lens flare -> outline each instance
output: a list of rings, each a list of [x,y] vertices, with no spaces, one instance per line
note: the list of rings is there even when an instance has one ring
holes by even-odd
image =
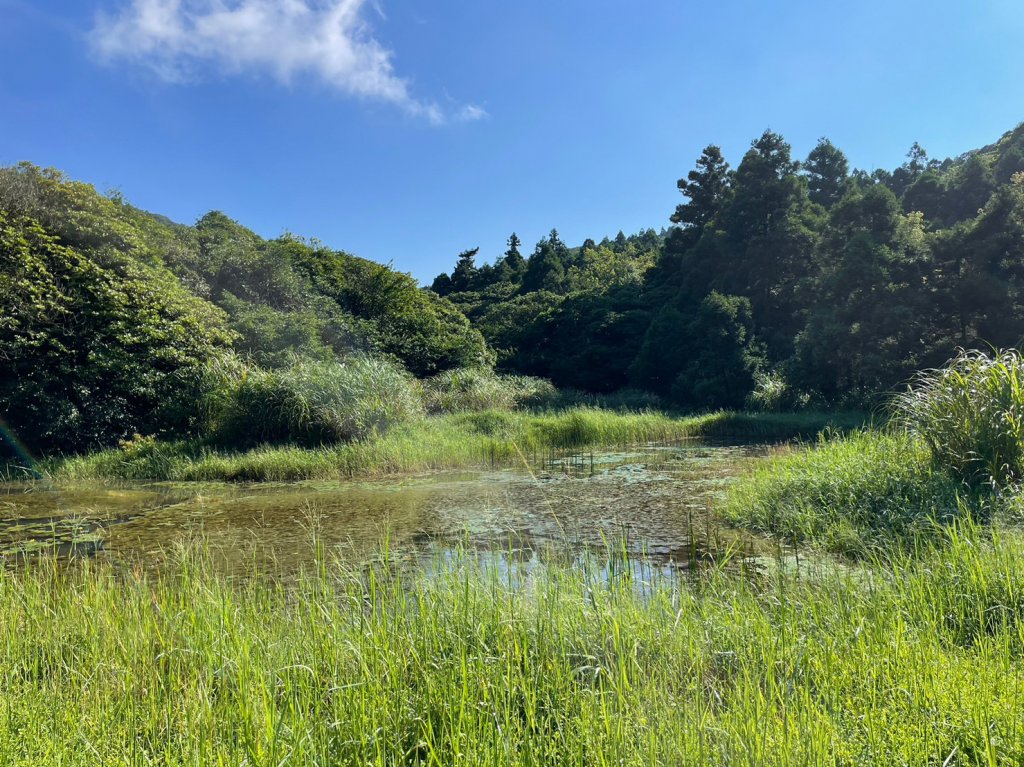
[[[36,477],[41,477],[40,473],[36,468],[36,462],[26,445],[22,442],[4,420],[0,417],[0,445],[4,446],[8,452],[13,453],[13,458],[7,462],[12,468],[21,469]]]

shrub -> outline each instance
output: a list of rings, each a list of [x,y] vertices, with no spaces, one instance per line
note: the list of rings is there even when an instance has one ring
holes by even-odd
[[[417,419],[423,413],[413,378],[395,363],[369,356],[355,355],[342,361],[315,361],[297,358],[287,367],[270,371],[253,366],[233,356],[224,358],[208,368],[206,394],[203,405],[206,435],[216,442],[238,446],[247,446],[267,442],[293,442],[309,445],[360,439],[385,433],[393,424]]]
[[[988,354],[976,351],[962,351],[943,368],[924,371],[918,375],[908,391],[893,401],[897,420],[923,439],[930,449],[933,462],[951,472],[955,477],[972,485],[987,483],[1004,486],[1024,479],[1024,360],[1016,349]]]
[[[557,394],[555,387],[547,380],[528,376],[500,375],[486,368],[463,368],[443,372],[423,382],[423,398],[428,411],[433,413],[478,412],[492,410],[512,410],[520,407],[543,404],[553,400]]]
[[[756,373],[754,377],[754,389],[746,396],[745,407],[749,410],[763,412],[776,412],[803,410],[812,406],[813,400],[810,394],[793,388],[785,375],[779,371]]]
[[[166,435],[188,431],[195,416],[195,391],[187,386],[212,356],[221,353],[233,337],[224,327],[225,316],[211,305],[189,294],[173,276],[136,255],[113,247],[93,249],[69,247],[63,239],[31,219],[12,217],[0,208],[0,419],[33,452],[70,452],[111,446],[136,431]]]

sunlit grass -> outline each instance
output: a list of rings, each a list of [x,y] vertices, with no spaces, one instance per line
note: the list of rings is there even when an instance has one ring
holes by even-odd
[[[896,398],[893,403],[895,419],[921,438],[929,446],[934,464],[970,484],[987,483],[1002,486],[1024,479],[1024,359],[1017,350],[988,353],[973,351],[961,352],[943,368],[921,372],[906,393]]]
[[[735,440],[782,439],[812,435],[829,424],[851,426],[862,419],[852,414],[749,414],[724,412],[688,417],[675,417],[656,412],[621,413],[593,408],[574,408],[552,413],[489,411],[441,416],[394,426],[386,435],[358,441],[315,448],[288,446],[265,446],[245,451],[232,451],[198,442],[151,442],[93,454],[46,461],[36,468],[55,480],[109,479],[271,481],[377,476],[407,472],[520,463],[550,450],[625,445],[700,437],[730,438]]]
[[[521,579],[468,555],[438,563],[436,570],[399,573],[386,561],[369,569],[323,562],[296,580],[230,579],[217,575],[209,553],[186,550],[157,577],[93,562],[64,568],[43,560],[22,571],[0,573],[0,763],[13,765],[88,764],[407,765],[685,765],[1017,764],[1024,758],[1024,599],[1024,540],[1017,533],[993,537],[969,525],[952,530],[941,545],[891,568],[881,565],[800,574],[771,564],[754,580],[716,569],[695,580],[650,572],[642,585],[628,568],[610,568],[551,565]]]
[[[812,541],[833,552],[860,558],[881,550],[913,549],[921,541],[944,535],[943,526],[960,519],[986,520],[999,510],[1007,510],[1016,503],[1013,495],[1002,496],[985,488],[972,488],[933,463],[927,444],[918,437],[902,432],[863,431],[794,449],[768,459],[732,486],[719,511],[726,520],[793,543]]]
[[[962,352],[943,368],[921,372],[906,393],[893,398],[888,411],[894,416],[887,428],[867,430],[812,444],[764,463],[732,488],[721,512],[729,521],[794,542],[813,541],[831,551],[861,557],[872,551],[915,548],[921,540],[944,534],[942,527],[963,517],[985,522],[998,513],[1020,517],[1021,505],[1020,479],[1024,479],[1024,362],[1017,351],[994,353]]]

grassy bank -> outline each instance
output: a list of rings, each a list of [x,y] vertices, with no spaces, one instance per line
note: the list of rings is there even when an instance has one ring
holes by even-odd
[[[893,570],[826,571],[810,576],[771,570],[754,581],[715,571],[698,583],[653,576],[643,600],[626,574],[606,582],[585,568],[543,570],[516,588],[506,574],[469,560],[449,562],[437,573],[396,578],[386,565],[367,571],[327,565],[288,587],[266,579],[233,582],[214,575],[204,555],[186,554],[160,578],[147,578],[94,563],[63,569],[42,561],[26,571],[0,573],[0,763],[10,765],[161,764],[679,765],[1017,764],[1024,758],[1024,539],[1017,535],[989,538],[969,527],[951,531],[941,547]]]
[[[891,420],[889,429],[861,431],[786,454],[765,463],[733,487],[720,513],[732,522],[794,542],[813,541],[830,551],[861,557],[871,551],[911,549],[943,533],[943,527],[958,518],[984,522],[1001,515],[1020,520],[1024,505],[1020,488],[1024,477],[1024,359],[1017,350],[991,353],[961,352],[943,368],[920,372],[905,393],[894,398],[889,407]]]
[[[790,438],[813,435],[828,425],[847,428],[860,424],[864,418],[855,414],[754,414],[723,412],[682,418],[654,412],[620,413],[592,408],[576,408],[554,413],[489,411],[438,416],[393,427],[385,436],[324,447],[265,446],[245,451],[233,451],[196,441],[165,443],[152,440],[134,441],[116,450],[41,462],[34,469],[58,482],[88,479],[274,481],[377,476],[414,471],[507,464],[551,450],[623,445],[697,437],[745,440]],[[25,475],[15,469],[8,476]]]
[[[866,431],[784,453],[766,461],[733,486],[718,512],[731,522],[796,543],[812,541],[832,552],[861,557],[874,550],[896,546],[913,547],[918,538],[932,538],[941,533],[941,525],[964,515],[977,517],[986,513],[996,501],[990,494],[968,487],[932,462],[926,443],[910,434]]]

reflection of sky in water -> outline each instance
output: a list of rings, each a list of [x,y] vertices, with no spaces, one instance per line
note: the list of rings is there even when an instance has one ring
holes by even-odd
[[[294,569],[311,559],[315,544],[336,556],[360,559],[385,543],[397,558],[413,562],[460,544],[494,551],[528,565],[555,550],[616,547],[635,557],[644,553],[662,561],[686,562],[733,546],[747,551],[753,543],[712,522],[708,507],[731,479],[746,468],[766,448],[691,446],[633,449],[629,451],[564,455],[525,470],[450,472],[377,481],[242,485],[216,484],[155,484],[111,487],[96,485],[44,489],[10,485],[0,488],[0,550],[8,559],[46,549],[155,563],[174,544],[202,537],[227,569],[256,567]]]

